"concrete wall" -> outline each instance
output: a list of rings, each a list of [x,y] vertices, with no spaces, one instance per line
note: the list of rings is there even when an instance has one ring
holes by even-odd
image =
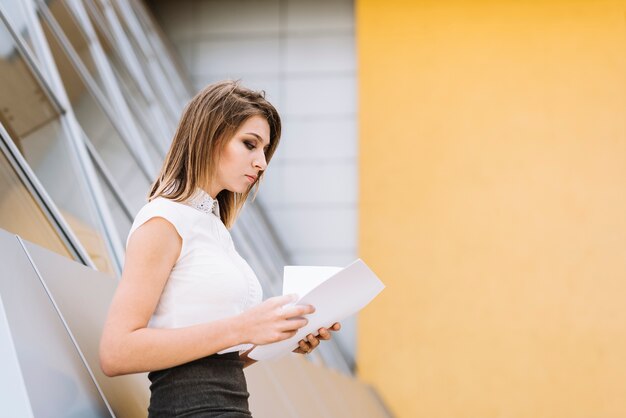
[[[387,290],[360,315],[358,363],[361,377],[375,385],[398,417],[626,417],[624,389],[626,378],[626,216],[626,42],[624,1],[574,1],[525,2],[511,1],[389,1],[359,0],[356,12],[359,66],[360,195],[359,252],[387,284]]]

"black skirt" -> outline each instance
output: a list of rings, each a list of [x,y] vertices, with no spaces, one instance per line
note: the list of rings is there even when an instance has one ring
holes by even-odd
[[[149,409],[149,418],[176,417],[207,417],[236,418],[251,417],[248,405],[248,399],[249,395],[243,370],[244,361],[240,360],[237,351],[220,355],[216,354],[174,367],[149,373],[151,395]]]

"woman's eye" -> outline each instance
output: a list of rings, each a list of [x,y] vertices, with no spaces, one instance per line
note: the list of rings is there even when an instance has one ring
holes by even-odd
[[[250,150],[251,150],[255,148],[254,144],[252,144],[252,143],[248,141],[244,141],[245,146]]]

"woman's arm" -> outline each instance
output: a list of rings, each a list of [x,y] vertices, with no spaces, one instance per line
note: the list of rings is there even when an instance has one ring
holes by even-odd
[[[155,309],[170,273],[181,251],[182,240],[171,223],[162,218],[152,218],[134,232],[129,241],[123,274],[113,299],[100,343],[100,362],[103,372],[109,376],[162,369],[178,365],[216,353],[229,347],[245,343],[263,344],[289,338],[308,320],[295,318],[313,312],[313,307],[293,307],[282,309],[283,305],[291,301],[290,297],[271,298],[254,308],[234,317],[177,329],[159,329],[147,328],[148,322]]]

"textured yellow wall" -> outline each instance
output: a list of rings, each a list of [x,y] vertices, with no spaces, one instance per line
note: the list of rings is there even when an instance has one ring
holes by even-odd
[[[626,417],[626,1],[396,1],[356,0],[359,67],[360,193],[360,254],[386,282],[387,290],[360,315],[358,358],[360,377],[374,385],[399,418],[526,417]]]

